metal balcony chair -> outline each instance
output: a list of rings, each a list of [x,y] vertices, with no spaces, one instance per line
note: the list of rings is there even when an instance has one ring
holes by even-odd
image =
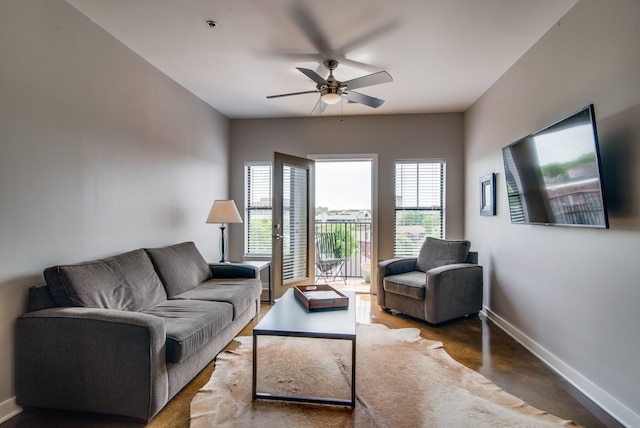
[[[326,281],[330,279],[335,282],[340,275],[346,285],[346,265],[347,259],[342,255],[338,244],[336,232],[317,232],[315,240],[316,250],[316,283],[321,277]]]

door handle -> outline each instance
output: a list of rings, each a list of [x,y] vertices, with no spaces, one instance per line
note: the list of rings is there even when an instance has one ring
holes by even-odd
[[[284,236],[279,234],[277,234],[273,236],[276,239],[280,239],[284,238]]]

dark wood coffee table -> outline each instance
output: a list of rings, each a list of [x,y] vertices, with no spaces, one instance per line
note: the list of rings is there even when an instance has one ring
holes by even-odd
[[[293,289],[289,289],[257,325],[253,328],[253,360],[252,399],[265,399],[328,404],[355,406],[356,384],[356,326],[355,293],[347,291],[342,293],[349,297],[349,305],[347,309],[308,311],[304,305],[294,296]],[[299,337],[350,340],[352,344],[352,358],[351,399],[345,399],[272,394],[265,392],[257,392],[256,388],[257,378],[257,370],[258,336],[276,336]]]

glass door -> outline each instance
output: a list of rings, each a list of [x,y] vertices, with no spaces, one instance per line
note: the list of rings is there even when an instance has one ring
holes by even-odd
[[[314,184],[314,160],[274,152],[273,172],[272,253],[274,298],[278,298],[289,288],[299,284],[314,284],[314,271],[315,249],[313,244],[314,240],[315,219],[314,198],[315,193]]]

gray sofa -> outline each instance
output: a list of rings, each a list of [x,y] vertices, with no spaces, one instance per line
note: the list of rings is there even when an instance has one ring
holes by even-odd
[[[434,325],[457,318],[477,313],[482,309],[483,295],[483,269],[478,264],[478,252],[469,251],[470,241],[443,240],[427,237],[417,257],[396,258],[383,261],[378,264],[377,289],[377,304],[386,310],[393,309],[405,314],[424,320]]]
[[[79,264],[49,267],[44,272],[47,285],[30,288],[28,312],[18,318],[16,328],[15,383],[17,403],[21,406],[63,409],[122,415],[149,420],[221,351],[259,312],[259,301],[262,287],[257,270],[250,266],[227,264],[208,265],[191,241],[161,248],[136,250],[108,258]]]

